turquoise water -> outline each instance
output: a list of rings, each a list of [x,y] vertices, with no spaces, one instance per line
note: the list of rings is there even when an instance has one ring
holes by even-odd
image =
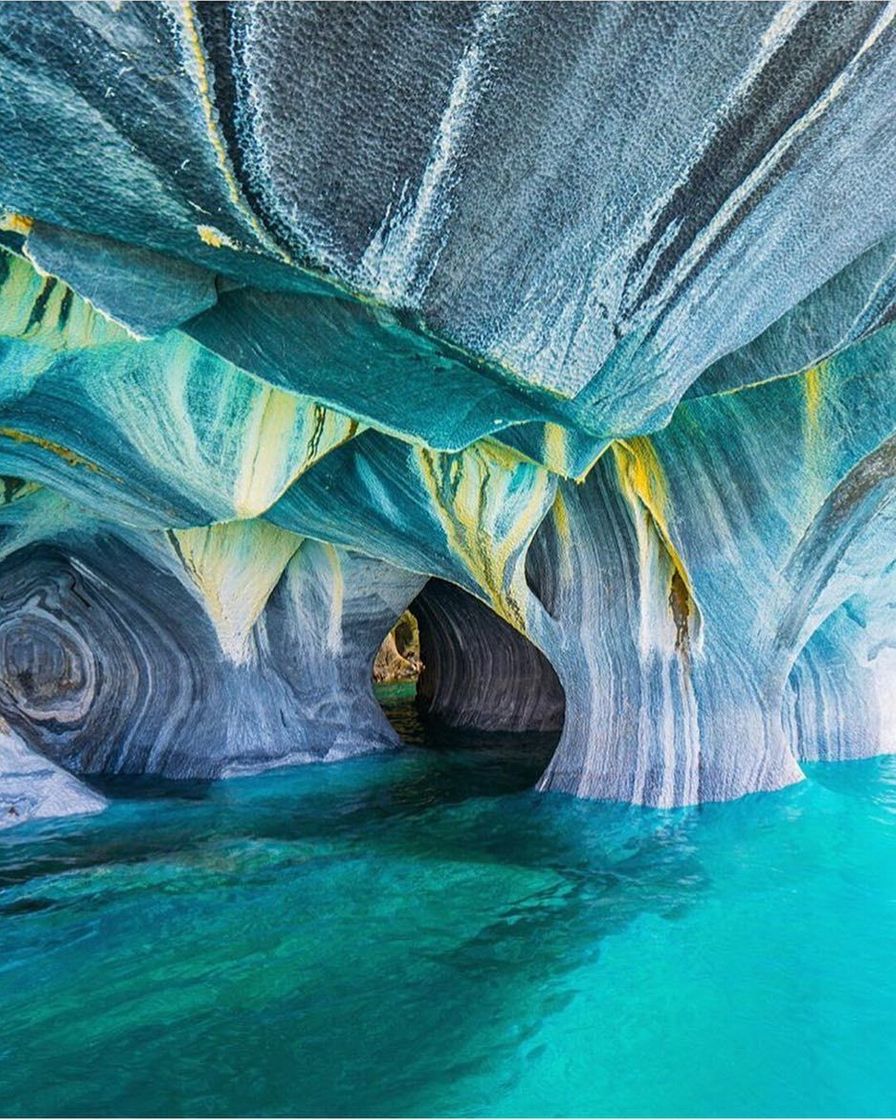
[[[425,736],[398,699],[395,717],[417,747],[392,755],[203,786],[118,785],[116,803],[101,817],[10,830],[0,840],[0,1112],[13,1115],[315,1114],[704,1115],[892,1115],[896,1106],[896,759],[814,767],[801,787],[695,811],[647,812],[527,792],[549,746],[544,740]]]

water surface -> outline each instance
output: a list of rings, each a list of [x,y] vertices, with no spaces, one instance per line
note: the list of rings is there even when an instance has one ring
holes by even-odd
[[[100,817],[20,827],[0,838],[0,1112],[11,1115],[309,1114],[314,1115],[893,1115],[896,1105],[896,759],[815,766],[803,785],[723,806],[663,813],[531,793],[551,740],[426,734],[400,695],[390,702],[410,746],[405,752],[201,786],[117,783],[113,805]]]

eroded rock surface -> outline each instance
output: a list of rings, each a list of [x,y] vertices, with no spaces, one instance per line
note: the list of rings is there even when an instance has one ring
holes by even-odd
[[[0,721],[0,830],[32,820],[82,815],[100,812],[106,803],[103,797],[79,781],[71,774],[28,747],[9,727],[4,721]]]
[[[370,692],[370,664],[385,634],[433,576],[451,587],[424,592],[424,698],[448,720],[484,728],[563,728],[542,788],[666,807],[733,797],[799,780],[801,759],[845,759],[891,750],[892,502],[896,462],[896,122],[896,28],[890,7],[877,4],[242,4],[36,5],[11,2],[0,7],[0,451],[0,711],[13,730],[0,775],[34,773],[30,815],[99,802],[64,770],[216,776],[346,755],[395,744]]]

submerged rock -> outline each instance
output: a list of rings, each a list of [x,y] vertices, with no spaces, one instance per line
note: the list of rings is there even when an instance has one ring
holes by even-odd
[[[541,788],[664,806],[735,797],[800,779],[799,759],[855,757],[892,749],[887,650],[895,644],[889,587],[896,428],[896,265],[896,27],[885,5],[523,4],[289,5],[265,3],[1,6],[0,11],[0,372],[0,602],[0,710],[30,749],[70,770],[215,776],[378,749],[396,742],[371,696],[370,666],[384,636],[432,576],[453,586],[422,593],[424,696],[433,716],[483,728],[563,728]]]

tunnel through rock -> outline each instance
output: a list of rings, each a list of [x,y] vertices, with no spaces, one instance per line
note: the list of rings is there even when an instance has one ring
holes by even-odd
[[[449,582],[432,577],[384,641],[375,663],[375,670],[394,663],[393,647],[409,654],[418,675],[376,682],[376,693],[386,715],[404,745],[431,751],[426,778],[438,796],[456,800],[531,790],[544,772],[556,749],[565,717],[565,696],[557,675],[544,653],[478,599]]]
[[[540,650],[482,603],[455,586],[433,578],[412,605],[419,623],[422,668],[417,687],[417,705],[422,717],[453,727],[502,732],[561,731],[564,717],[564,693],[556,673]]]
[[[565,695],[556,673],[542,652],[481,602],[453,584],[432,578],[389,634],[376,658],[375,676],[388,662],[396,672],[390,683],[407,682],[396,690],[380,689],[387,713],[394,717],[396,698],[407,701],[414,697],[414,722],[426,730],[411,730],[411,736],[469,745],[484,736],[516,737],[518,748],[524,750],[528,736],[538,751],[552,751],[564,723]],[[408,732],[406,708],[399,716],[399,733]],[[396,648],[407,656],[396,660],[393,652]]]

